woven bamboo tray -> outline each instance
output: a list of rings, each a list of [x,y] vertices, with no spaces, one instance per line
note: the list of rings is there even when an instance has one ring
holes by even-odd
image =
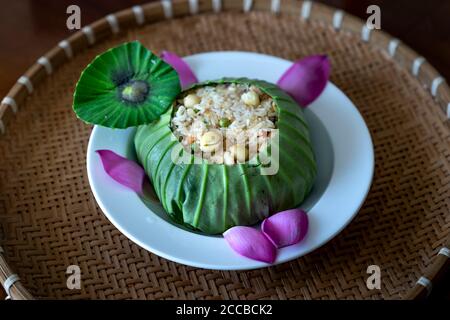
[[[450,90],[442,77],[422,58],[402,43],[379,30],[368,30],[359,19],[317,3],[296,1],[179,0],[171,2],[154,3],[122,11],[95,22],[60,43],[36,62],[12,88],[0,106],[0,240],[3,251],[0,255],[0,278],[12,299],[47,298],[142,298],[275,299],[297,298],[312,299],[415,298],[424,297],[438,278],[448,267],[450,223]],[[261,52],[293,60],[306,55],[324,53],[330,56],[333,68],[331,79],[350,97],[365,118],[375,144],[376,166],[373,185],[365,204],[351,224],[337,237],[313,253],[289,263],[260,270],[237,272],[225,272],[197,269],[170,262],[142,249],[123,236],[103,215],[92,196],[86,175],[85,155],[91,127],[77,120],[71,108],[73,89],[81,71],[95,55],[115,45],[136,38],[153,51],[170,50],[182,55],[215,50],[240,50]],[[369,290],[366,285],[367,267],[374,264],[381,267],[381,290]],[[68,265],[78,265],[81,269],[81,290],[69,290],[66,285]]]

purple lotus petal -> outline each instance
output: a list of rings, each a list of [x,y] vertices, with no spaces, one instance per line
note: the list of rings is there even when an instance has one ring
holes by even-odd
[[[276,258],[276,249],[269,239],[265,237],[263,233],[251,227],[237,226],[229,229],[223,233],[225,239],[233,250],[241,255],[251,259],[273,264]]]
[[[269,240],[278,248],[279,248],[295,244],[301,241],[306,235],[308,228],[308,216],[302,209],[292,209],[290,210],[282,211],[264,220],[261,227],[262,231]]]
[[[161,57],[164,61],[172,66],[177,72],[181,83],[181,87],[184,89],[188,87],[193,84],[198,82],[197,78],[187,63],[181,58],[174,53],[167,51],[162,51]]]
[[[144,169],[136,163],[121,156],[110,150],[96,150],[100,157],[103,165],[104,169],[108,175],[121,184],[135,191],[135,192],[142,193],[143,184],[145,175]]]
[[[330,63],[328,57],[325,55],[315,55],[306,57],[295,62],[280,78],[277,83],[279,87],[289,94],[300,106],[305,107],[316,99],[324,89],[329,78],[330,70]]]

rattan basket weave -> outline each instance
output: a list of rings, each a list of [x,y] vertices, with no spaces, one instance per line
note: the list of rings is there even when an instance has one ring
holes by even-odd
[[[434,68],[406,46],[381,31],[367,29],[361,20],[317,3],[296,1],[179,0],[154,3],[122,11],[93,23],[60,43],[41,58],[19,79],[2,103],[0,110],[0,243],[4,250],[0,255],[0,279],[13,299],[38,298],[188,298],[244,299],[333,298],[415,298],[425,296],[438,276],[448,268],[450,221],[450,89]],[[91,128],[77,120],[71,108],[73,89],[81,71],[95,55],[119,43],[136,38],[153,51],[170,50],[182,55],[215,50],[241,50],[262,52],[293,60],[309,54],[325,53],[330,56],[333,67],[331,78],[355,103],[367,122],[375,145],[376,165],[373,185],[364,206],[351,224],[337,237],[313,253],[289,263],[256,271],[224,272],[191,268],[162,259],[138,247],[121,234],[103,215],[92,196],[86,176],[85,154]],[[81,267],[81,290],[71,290],[66,287],[66,269],[70,264]],[[368,266],[374,264],[381,267],[381,289],[369,290],[366,284]]]

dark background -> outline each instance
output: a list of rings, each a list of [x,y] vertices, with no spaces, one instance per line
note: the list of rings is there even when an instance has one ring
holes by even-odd
[[[0,0],[0,98],[6,95],[9,89],[26,69],[62,39],[67,37],[72,32],[66,29],[66,8],[73,3],[81,7],[81,22],[83,26],[110,13],[138,4],[149,2],[148,0],[80,0]],[[400,39],[428,60],[446,79],[450,79],[450,0],[321,0],[318,1],[344,10],[365,20],[368,16],[366,10],[369,5],[375,4],[381,7],[381,26],[383,30]],[[434,299],[445,299],[450,300],[450,273],[435,287],[430,297]],[[4,297],[0,289],[0,298]]]

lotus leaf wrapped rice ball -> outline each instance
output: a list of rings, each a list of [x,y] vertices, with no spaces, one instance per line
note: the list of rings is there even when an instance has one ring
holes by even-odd
[[[316,165],[310,141],[308,128],[302,110],[292,98],[275,85],[264,81],[241,78],[226,78],[200,83],[180,93],[172,105],[160,118],[148,124],[139,126],[134,141],[138,160],[143,166],[152,183],[156,193],[169,216],[178,223],[208,234],[217,234],[237,225],[252,225],[274,213],[299,206],[311,190],[316,174]]]

